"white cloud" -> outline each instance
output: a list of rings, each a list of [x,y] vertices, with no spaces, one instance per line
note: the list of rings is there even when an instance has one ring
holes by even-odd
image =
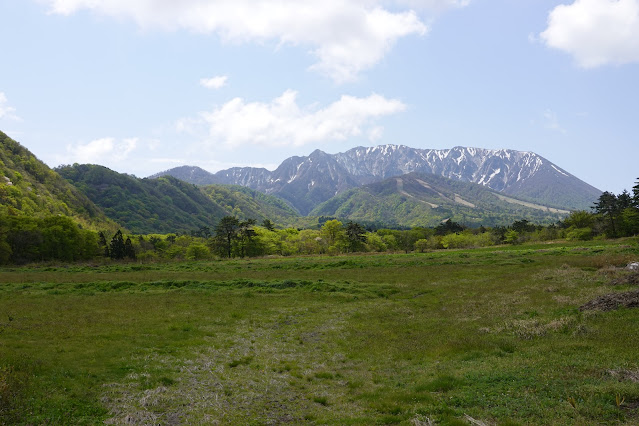
[[[589,68],[610,64],[621,64],[635,62],[639,62],[639,0],[577,0],[569,5],[559,5],[552,10],[549,15],[547,29],[540,34],[540,38],[550,47],[565,51],[574,57],[579,66]]]
[[[309,49],[318,61],[310,68],[326,74],[338,82],[352,80],[362,71],[377,64],[399,39],[411,35],[424,35],[427,31],[427,26],[413,9],[426,9],[437,11],[447,8],[465,6],[469,0],[233,0],[183,0],[177,1],[153,0],[43,0],[49,4],[51,13],[67,15],[86,9],[103,15],[133,19],[141,28],[158,28],[164,30],[177,30],[182,29],[205,34],[216,34],[226,41],[239,43],[273,41],[281,45],[301,46]]]
[[[547,129],[560,132],[565,134],[566,131],[560,124],[556,113],[550,109],[546,109],[543,113],[544,127]]]
[[[423,9],[439,11],[444,10],[451,8],[459,8],[464,7],[470,4],[472,0],[395,0],[395,3],[412,8],[417,9]]]
[[[6,119],[19,121],[20,119],[15,113],[15,108],[8,105],[8,100],[6,96],[3,92],[0,92],[0,119]]]
[[[375,126],[370,129],[368,133],[368,137],[371,142],[376,142],[382,139],[384,130],[384,128],[380,126]]]
[[[228,78],[227,76],[214,76],[216,77],[208,78],[204,78],[200,79],[200,85],[201,85],[206,88],[211,89],[218,89],[226,85],[226,82]]]
[[[196,134],[204,129],[208,134],[205,138],[208,144],[225,144],[232,147],[243,145],[280,146],[299,146],[312,143],[340,140],[361,135],[367,131],[373,139],[381,135],[381,127],[375,125],[374,119],[403,111],[406,107],[400,100],[388,99],[376,94],[363,98],[344,95],[337,101],[322,109],[300,107],[296,102],[297,92],[288,89],[279,97],[268,103],[255,102],[247,103],[242,98],[235,98],[211,112],[200,113],[199,117],[180,120],[177,124],[178,131]]]
[[[131,152],[136,149],[138,142],[137,138],[124,139],[120,141],[113,138],[102,138],[83,144],[67,145],[67,154],[61,161],[67,163],[96,164],[100,164],[104,165],[116,163],[126,160]]]
[[[150,163],[171,164],[177,164],[182,165],[186,164],[186,160],[177,158],[152,158],[148,159],[149,164]]]

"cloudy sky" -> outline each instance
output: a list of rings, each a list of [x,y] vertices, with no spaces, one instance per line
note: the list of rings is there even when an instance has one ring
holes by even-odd
[[[213,172],[239,164],[272,168],[291,155],[307,155],[317,148],[333,154],[357,146],[396,144],[437,149],[466,146],[534,151],[600,189],[618,192],[633,185],[639,174],[639,0],[232,0],[0,0],[0,128],[51,166],[75,163],[93,163],[142,177],[180,165],[196,165]]]

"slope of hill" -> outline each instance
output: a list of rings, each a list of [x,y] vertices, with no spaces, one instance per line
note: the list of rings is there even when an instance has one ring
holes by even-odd
[[[209,175],[198,172],[198,182],[176,169],[163,172],[186,180],[193,183],[220,183],[241,185],[286,199],[303,214],[309,213],[315,206],[346,190],[392,177],[414,172],[433,174],[465,182],[475,183],[505,194],[529,201],[562,209],[588,209],[599,196],[601,192],[535,153],[510,150],[494,150],[459,147],[443,150],[422,150],[399,145],[385,145],[376,147],[358,147],[345,152],[332,155],[317,150],[307,157],[292,157],[286,160],[274,171],[249,167],[228,169]]]
[[[250,218],[255,219],[259,222],[268,219],[277,224],[284,225],[288,225],[294,222],[299,215],[295,210],[284,201],[276,197],[272,196],[238,185],[207,185],[200,188],[202,192],[212,201],[223,208],[227,215],[233,215],[243,220]]]
[[[75,165],[56,169],[60,174],[88,196],[93,202],[102,207],[107,215],[137,233],[153,233],[186,232],[206,226],[212,227],[224,216],[232,214],[241,219],[252,218],[259,220],[267,218],[277,223],[288,217],[293,217],[297,214],[282,201],[246,188],[227,188],[215,186],[199,187],[170,176],[153,179],[140,179],[133,176],[117,173],[101,165]]]
[[[180,180],[197,185],[205,185],[213,183],[217,183],[213,174],[199,167],[193,166],[181,166],[170,169],[170,173],[167,171],[161,172],[148,177],[151,179],[158,178],[164,176],[170,175]]]
[[[568,211],[549,208],[508,197],[480,185],[454,180],[431,174],[411,173],[352,189],[338,195],[316,207],[310,214],[318,216],[332,216],[356,221],[377,222],[407,226],[435,226],[448,218],[467,225],[506,225],[518,220],[525,219],[538,223],[552,223],[563,217]]]
[[[119,226],[108,219],[104,212],[80,191],[38,159],[28,150],[5,134],[0,131],[0,214],[22,214],[34,217],[42,217],[54,215],[62,215],[71,217],[85,228],[112,230]]]

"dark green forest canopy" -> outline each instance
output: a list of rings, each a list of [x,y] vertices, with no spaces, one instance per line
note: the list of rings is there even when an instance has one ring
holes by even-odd
[[[295,211],[279,199],[241,187],[218,185],[202,187],[187,183],[170,176],[141,179],[130,175],[118,173],[102,166],[74,164],[56,169],[57,172],[83,192],[113,220],[135,233],[184,233],[196,229],[213,226],[223,217],[230,214],[243,218],[270,219],[277,223],[286,223],[291,218],[298,216]]]
[[[57,172],[87,195],[93,202],[102,208],[109,217],[135,233],[159,233],[182,232],[213,223],[224,216],[224,210],[210,201],[197,187],[170,177],[155,179],[140,179],[130,175],[117,173],[103,166],[73,164],[75,165],[56,168]]]

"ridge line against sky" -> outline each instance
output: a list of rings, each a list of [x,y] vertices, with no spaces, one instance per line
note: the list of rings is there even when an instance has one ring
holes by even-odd
[[[354,147],[393,143],[427,150],[466,146],[535,152],[596,187],[617,192],[632,186],[639,174],[636,166],[639,92],[635,83],[639,64],[639,0],[576,0],[567,2],[539,0],[311,0],[303,2],[291,0],[183,0],[177,3],[155,0],[0,0],[0,12],[6,24],[0,30],[0,42],[5,64],[0,71],[0,128],[52,166],[76,162],[101,164],[121,172],[144,176],[179,165],[196,165],[212,172],[237,165],[272,168],[291,155],[307,155],[316,148],[332,154]]]

